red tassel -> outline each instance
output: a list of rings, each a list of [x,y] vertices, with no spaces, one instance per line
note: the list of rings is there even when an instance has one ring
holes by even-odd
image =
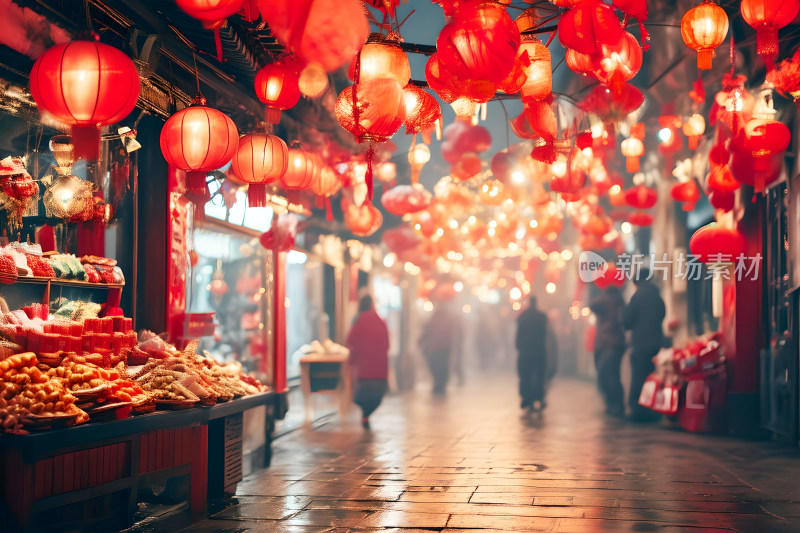
[[[94,126],[78,126],[76,125],[71,127],[72,137],[72,143],[74,147],[74,158],[90,161],[96,161],[99,159],[100,147],[100,130]]]
[[[329,196],[325,196],[325,202],[326,220],[330,222],[332,222],[334,219],[331,206],[331,201]]]
[[[223,55],[220,35],[219,28],[214,28],[214,36],[216,48],[216,57],[218,61],[223,62]]]
[[[248,187],[248,207],[253,208],[262,208],[267,206],[266,195],[266,185],[263,183],[251,183]]]
[[[374,146],[371,142],[366,154],[366,158],[367,168],[365,179],[367,187],[367,195],[365,203],[373,201],[373,159],[375,152]]]
[[[207,178],[207,172],[203,171],[186,171],[186,177],[185,188],[187,192],[201,194],[204,192],[208,195],[208,189],[206,180]]]

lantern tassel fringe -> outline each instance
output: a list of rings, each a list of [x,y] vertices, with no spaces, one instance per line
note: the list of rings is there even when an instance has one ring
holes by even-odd
[[[203,192],[208,193],[207,180],[207,171],[186,171],[186,178],[185,187],[187,192],[202,194]]]
[[[100,141],[100,130],[94,126],[81,126],[75,125],[71,127],[72,137],[72,142],[74,149],[74,155],[75,159],[81,159],[89,161],[96,161],[99,159]]]
[[[266,184],[262,183],[251,183],[248,187],[248,207],[253,208],[260,208],[267,207],[266,192]]]

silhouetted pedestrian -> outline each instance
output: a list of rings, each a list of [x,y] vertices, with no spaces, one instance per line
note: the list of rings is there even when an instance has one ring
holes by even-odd
[[[537,298],[532,295],[529,301],[529,306],[517,317],[517,328],[515,340],[515,345],[518,352],[517,368],[519,377],[519,390],[521,398],[521,408],[526,409],[542,410],[545,406],[545,386],[547,378],[547,316],[537,308]]]
[[[633,421],[646,421],[654,419],[653,412],[639,405],[638,400],[643,386],[648,376],[655,368],[652,359],[659,351],[662,345],[663,337],[662,323],[665,316],[665,305],[656,286],[647,279],[650,275],[648,270],[642,269],[634,279],[637,289],[623,312],[623,324],[626,330],[632,330],[632,351],[630,360],[632,372],[628,403],[631,412],[630,416]]]
[[[454,314],[448,302],[440,302],[436,304],[432,315],[424,327],[419,339],[418,344],[426,359],[433,379],[433,393],[439,395],[445,393],[449,378],[451,359],[456,335],[460,327]]]
[[[595,325],[594,354],[598,380],[598,386],[605,403],[607,414],[618,417],[624,415],[624,392],[620,376],[621,363],[625,350],[625,334],[622,322],[622,314],[625,304],[619,288],[611,285],[593,299],[589,306],[596,318]]]
[[[372,297],[367,295],[362,297],[359,303],[359,314],[348,334],[346,344],[350,351],[350,360],[356,379],[354,402],[362,409],[362,424],[365,429],[370,429],[369,417],[379,406],[387,390],[389,338],[388,329],[385,322],[377,313],[374,307]]]

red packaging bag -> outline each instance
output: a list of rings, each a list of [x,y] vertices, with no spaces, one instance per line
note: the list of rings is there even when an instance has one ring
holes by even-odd
[[[642,388],[638,402],[641,406],[652,409],[655,404],[657,395],[663,386],[663,382],[658,377],[655,373],[649,375]]]
[[[725,407],[727,390],[727,379],[724,367],[720,367],[709,375],[696,375],[688,378],[682,404],[678,412],[678,422],[685,430],[695,432],[717,432],[724,431],[727,419],[727,415]]]
[[[652,409],[657,412],[668,415],[674,415],[678,412],[679,406],[679,399],[681,386],[676,384],[664,384],[656,393]]]

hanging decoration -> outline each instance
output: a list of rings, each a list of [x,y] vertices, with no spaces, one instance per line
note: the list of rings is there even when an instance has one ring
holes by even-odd
[[[280,253],[292,250],[295,244],[298,223],[297,218],[293,215],[282,215],[273,217],[271,227],[259,237],[259,241],[264,248],[271,251]]]
[[[351,59],[368,37],[369,26],[362,3],[358,0],[339,0],[332,2],[325,0],[258,0],[258,6],[263,19],[269,26],[271,33],[284,45],[301,59],[309,63],[315,62],[328,72],[336,71]]]
[[[558,23],[558,38],[563,46],[585,54],[601,54],[603,45],[614,47],[618,45],[623,38],[624,32],[616,13],[612,7],[597,0],[584,0],[573,7],[562,15]]]
[[[385,36],[379,33],[371,33],[366,42],[358,52],[358,60],[351,63],[349,73],[349,77],[352,81],[363,84],[377,79],[393,79],[398,82],[401,87],[405,87],[409,82],[411,75],[409,60],[407,56],[400,46],[400,35],[392,34]]]
[[[682,209],[685,211],[692,211],[700,197],[699,189],[696,182],[692,179],[687,181],[675,184],[671,189],[671,197],[682,204]]]
[[[625,191],[625,203],[632,208],[639,210],[649,209],[655,206],[658,196],[656,190],[647,187],[643,185],[639,185],[630,188]]]
[[[322,199],[326,213],[326,218],[329,222],[333,220],[333,214],[331,208],[330,197],[336,194],[343,186],[342,180],[338,174],[330,166],[326,165],[322,167],[317,179],[312,182],[311,189],[318,199]]]
[[[298,81],[298,87],[302,95],[312,99],[318,98],[326,92],[330,84],[327,72],[317,62],[308,62],[302,69]]]
[[[287,169],[280,179],[282,187],[288,190],[304,190],[309,188],[318,180],[322,167],[321,161],[317,155],[299,148],[289,148],[287,156],[288,162]]]
[[[715,49],[725,41],[727,35],[729,24],[727,15],[724,10],[710,0],[705,0],[685,13],[681,21],[681,35],[686,46],[697,51],[697,65],[698,69],[706,70],[712,68],[712,59],[715,55]]]
[[[423,210],[430,206],[432,201],[432,195],[420,184],[412,185],[398,185],[384,192],[381,198],[381,202],[385,209],[393,215],[401,217],[405,215],[415,213]]]
[[[375,233],[382,225],[383,219],[381,212],[369,202],[359,206],[351,202],[343,201],[343,206],[345,225],[356,236],[367,237]]]
[[[260,101],[266,105],[265,119],[268,124],[276,124],[280,122],[281,111],[294,107],[298,102],[301,96],[299,85],[299,75],[297,62],[284,60],[274,62],[263,67],[256,73],[254,85],[256,95]]]
[[[800,0],[742,0],[740,6],[742,17],[752,28],[756,30],[757,36],[756,48],[759,55],[764,56],[770,66],[774,57],[778,55],[779,50],[778,39],[778,30],[792,22],[800,10]]]
[[[185,12],[192,17],[201,21],[204,28],[214,30],[214,34],[216,49],[216,57],[218,61],[222,61],[223,57],[219,29],[225,25],[227,18],[239,12],[243,8],[244,0],[176,0],[176,4]]]
[[[726,263],[735,262],[738,257],[744,255],[747,250],[747,240],[738,230],[722,226],[716,223],[712,223],[698,229],[691,237],[689,245],[691,253],[702,263]]]
[[[622,141],[620,147],[622,155],[626,157],[626,170],[630,173],[634,173],[640,171],[640,164],[639,159],[644,153],[644,144],[639,138],[632,137]]]
[[[682,130],[684,134],[688,139],[688,147],[690,150],[694,150],[698,147],[699,140],[705,132],[706,122],[705,124],[705,119],[700,113],[695,113],[683,123]]]
[[[629,81],[636,76],[641,68],[643,60],[642,48],[634,36],[625,31],[618,43],[601,45],[601,52],[595,56],[591,56],[593,76],[602,83],[607,85],[613,92],[619,94],[625,82]]]
[[[254,133],[240,138],[238,148],[232,159],[232,168],[234,176],[248,186],[248,206],[252,208],[266,207],[266,185],[279,180],[286,172],[289,163],[288,148],[283,140],[268,133]]]
[[[0,160],[0,207],[7,212],[9,224],[12,228],[22,227],[22,216],[35,202],[38,196],[39,188],[37,184],[27,172],[21,158],[9,156]]]
[[[99,156],[100,136],[100,127],[113,124],[127,117],[136,106],[140,88],[140,82],[138,72],[132,60],[118,49],[101,43],[96,40],[80,40],[54,46],[42,54],[35,62],[30,73],[31,94],[39,109],[58,121],[71,126],[76,159],[98,160]]]

